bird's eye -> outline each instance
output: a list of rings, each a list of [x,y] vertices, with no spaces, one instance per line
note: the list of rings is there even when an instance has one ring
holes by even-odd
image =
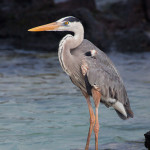
[[[63,24],[68,25],[69,23],[69,21],[67,21]]]

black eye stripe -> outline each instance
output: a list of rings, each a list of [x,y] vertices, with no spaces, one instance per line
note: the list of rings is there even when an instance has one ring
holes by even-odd
[[[74,17],[67,17],[69,18],[66,18],[62,21],[68,22],[66,21],[73,22],[80,22],[80,20]]]

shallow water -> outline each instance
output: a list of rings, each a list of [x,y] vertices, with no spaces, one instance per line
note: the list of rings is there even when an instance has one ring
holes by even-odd
[[[79,91],[71,82],[65,73],[63,73],[58,61],[57,54],[44,53],[35,51],[29,52],[21,50],[12,51],[4,51],[0,51],[0,150],[55,150],[84,149],[86,141],[89,125],[89,115],[86,101]],[[135,117],[126,121],[121,120],[117,115],[113,109],[107,109],[104,105],[100,105],[99,112],[99,120],[101,126],[99,136],[99,146],[103,149],[132,149],[145,149],[143,144],[144,138],[143,134],[150,130],[150,57],[150,53],[134,54],[126,55],[128,54],[110,53],[109,55],[119,70],[127,89],[131,104]],[[90,148],[94,150],[94,134],[92,134]]]

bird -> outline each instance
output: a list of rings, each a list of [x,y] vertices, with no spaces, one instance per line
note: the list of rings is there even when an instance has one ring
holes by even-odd
[[[48,31],[69,31],[74,33],[72,34],[70,33],[63,37],[59,44],[58,52],[58,56],[60,64],[62,68],[70,78],[73,84],[77,86],[81,91],[87,102],[88,107],[90,116],[90,123],[89,130],[86,143],[85,150],[89,150],[89,145],[92,132],[94,129],[95,137],[95,150],[98,150],[98,139],[99,127],[98,112],[99,104],[101,103],[108,107],[113,107],[116,112],[121,119],[125,120],[129,118],[133,118],[133,113],[131,109],[129,99],[122,79],[114,64],[106,54],[87,39],[84,39],[84,28],[80,20],[73,16],[68,16],[58,20],[55,22],[35,27],[27,30],[31,32]],[[92,97],[94,102],[95,108],[95,113],[94,113],[90,98]]]

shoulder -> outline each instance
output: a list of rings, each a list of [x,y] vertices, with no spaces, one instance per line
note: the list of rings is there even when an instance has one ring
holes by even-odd
[[[76,55],[77,54],[83,54],[83,55],[87,52],[91,50],[93,50],[102,51],[98,48],[92,43],[88,40],[86,39],[84,39],[80,45],[74,49],[71,50],[71,53]]]

